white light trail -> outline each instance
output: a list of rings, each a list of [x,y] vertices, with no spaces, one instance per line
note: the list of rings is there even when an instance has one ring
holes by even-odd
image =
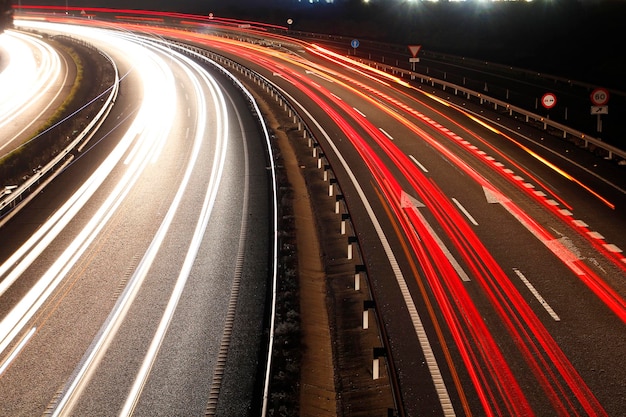
[[[86,353],[68,387],[52,412],[52,416],[67,415],[77,403],[82,393],[102,359],[126,316],[158,253],[180,205],[198,158],[200,148],[203,142],[206,123],[206,106],[200,86],[196,83],[196,95],[199,101],[199,113],[198,130],[195,136],[193,148],[185,173],[166,215],[148,249],[110,314]],[[141,392],[168,326],[187,276],[181,272],[183,278],[179,278],[166,312],[148,352],[136,382],[132,388],[124,409],[129,408],[126,413],[131,414]],[[195,80],[192,74],[188,73],[191,80]],[[170,85],[174,85],[173,79]]]
[[[210,178],[202,208],[194,233],[175,286],[153,339],[122,410],[119,415],[124,416],[132,415],[148,377],[175,311],[200,248],[216,198],[226,159],[226,153],[228,141],[228,128],[225,100],[215,80],[209,77],[203,69],[192,61],[187,60],[189,65],[195,67],[196,71],[202,75],[205,82],[212,92],[211,96],[215,99],[214,107],[223,113],[216,118],[217,125],[217,133],[216,150]],[[200,90],[196,96],[203,98],[198,112],[201,117],[205,117],[205,109],[204,98]],[[189,164],[186,180],[190,177],[196,157],[199,151],[195,149],[193,163]],[[196,136],[196,141],[199,145],[205,132],[201,131]],[[203,120],[200,125],[206,124]],[[193,79],[191,73],[189,78]],[[180,59],[184,59],[181,55]]]
[[[0,73],[0,129],[7,132],[7,126],[38,103],[47,94],[56,86],[62,86],[65,82],[61,77],[61,60],[57,52],[45,42],[34,36],[25,35],[18,32],[9,31],[0,35],[1,43],[9,58],[9,62],[6,68]],[[44,112],[48,110],[61,91],[59,87],[55,94],[28,123],[24,123],[19,131],[9,131],[12,137],[4,139],[0,146],[0,153],[5,153],[11,150],[9,146],[25,131],[38,121]]]
[[[21,247],[0,267],[0,276],[10,272],[0,283],[0,295],[5,292],[48,246],[86,203],[122,159],[139,133],[144,134],[164,135],[169,131],[175,112],[175,91],[171,74],[162,72],[166,67],[155,54],[142,47],[125,40],[113,37],[108,33],[81,28],[82,36],[94,36],[100,41],[105,40],[113,47],[130,54],[136,63],[135,70],[139,72],[144,83],[144,97],[133,123],[114,150],[72,197]],[[5,317],[0,324],[0,354],[4,351],[59,284],[67,273],[110,218],[149,161],[154,148],[154,143],[145,140],[145,147],[126,171],[123,177],[96,213],[77,237],[23,298]],[[60,25],[47,25],[60,31]],[[155,110],[161,118],[154,119]],[[35,22],[43,29],[42,22]],[[160,88],[151,88],[156,84]]]

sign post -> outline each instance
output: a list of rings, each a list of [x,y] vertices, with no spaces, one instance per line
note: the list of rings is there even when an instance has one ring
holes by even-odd
[[[354,39],[351,41],[351,45],[353,49],[353,55],[356,55],[356,48],[358,48],[360,44],[359,40],[358,39]]]
[[[593,105],[591,107],[591,114],[597,114],[597,132],[600,133],[602,132],[602,125],[601,114],[608,114],[608,107],[609,93],[607,89],[601,88],[597,88],[592,91],[590,98]]]
[[[541,99],[541,103],[544,108],[548,110],[549,110],[555,106],[557,101],[556,97],[557,96],[553,93],[548,92],[543,95]],[[547,128],[547,122],[544,121],[544,130],[548,129]],[[549,114],[548,112],[547,119],[549,119]]]
[[[411,63],[411,68],[414,73],[415,70],[415,63],[419,62],[419,58],[417,56],[421,48],[421,45],[409,45],[408,48],[412,55],[412,58],[409,58],[409,62]]]

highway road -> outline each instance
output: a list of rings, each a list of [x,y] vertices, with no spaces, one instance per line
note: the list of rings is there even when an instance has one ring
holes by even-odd
[[[624,182],[621,168],[512,121],[483,119],[484,110],[464,103],[453,106],[394,77],[371,70],[321,48],[281,45],[274,49],[197,36],[195,40],[210,50],[217,50],[273,80],[304,116],[335,174],[345,200],[385,329],[406,415],[573,415],[618,415],[624,407],[622,396],[624,376],[620,368],[624,344],[624,218]]]
[[[502,414],[619,414],[622,372],[607,376],[607,369],[619,369],[619,355],[609,353],[623,350],[624,295],[623,238],[610,230],[623,230],[624,187],[616,171],[608,182],[598,178],[596,170],[616,168],[599,160],[590,165],[588,156],[567,148],[564,159],[563,144],[537,137],[535,143],[530,140],[539,133],[499,123],[487,125],[467,111],[450,110],[446,104],[404,85],[402,81],[357,66],[325,51],[308,50],[341,66],[328,69],[283,55],[281,65],[269,65],[251,53],[231,54],[232,59],[248,59],[259,66],[252,66],[283,87],[306,114],[337,177],[348,206],[370,277],[387,331],[407,415],[417,415],[431,409],[433,413]],[[430,378],[435,380],[430,387],[415,383]],[[219,48],[218,42],[209,44],[209,49]],[[603,354],[597,346],[608,346]],[[424,359],[414,358],[422,350]]]
[[[448,101],[393,76],[367,68],[323,48],[278,37],[258,42],[260,35],[242,30],[239,39],[228,38],[209,25],[193,32],[154,27],[149,31],[163,40],[173,38],[221,54],[249,68],[275,87],[300,115],[319,144],[345,205],[376,305],[376,313],[387,338],[385,345],[403,415],[618,415],[625,409],[623,356],[626,351],[626,302],[625,219],[626,188],[622,168],[513,120],[505,120],[473,104],[455,100]],[[132,237],[147,234],[150,238],[138,239],[140,248],[156,235],[168,203],[145,204],[144,199],[183,173],[180,162],[191,152],[179,142],[186,138],[185,106],[178,105],[160,116],[180,113],[179,127],[168,129],[177,140],[163,144],[174,147],[152,172],[163,180],[143,182],[144,188],[124,213],[109,220],[95,248],[83,253],[102,267],[92,274],[82,261],[67,283],[66,292],[85,281],[85,299],[107,293],[105,276],[128,276],[127,282],[110,284],[120,289],[122,300],[143,269],[143,260],[151,250],[124,247]],[[125,323],[119,329],[120,341],[114,340],[103,364],[118,362],[135,351],[138,364],[149,349],[134,349],[134,339],[146,343],[139,326],[125,330]],[[128,393],[129,385],[97,383],[124,375],[125,365],[93,371],[93,391],[85,387],[87,398],[122,398],[112,387]],[[159,322],[151,314],[168,284],[156,280],[139,299],[141,313],[126,316],[145,322]],[[101,320],[83,332],[83,349],[76,347],[75,361],[84,364],[85,344],[94,343],[94,333],[104,333]],[[191,236],[196,223],[192,222],[172,233],[169,253],[177,260],[189,256],[176,248],[180,234]],[[151,391],[148,379],[144,406],[161,410],[164,389]],[[171,258],[155,257],[153,267],[165,272],[153,276],[176,276]],[[67,377],[58,379],[52,407],[63,407],[66,396]],[[176,330],[164,335],[163,356],[175,360]],[[17,377],[29,362],[24,352],[6,370]],[[214,217],[237,224],[246,210],[235,214],[227,210]],[[42,254],[30,267],[44,272],[51,256]],[[194,367],[162,364],[181,378]],[[111,299],[98,315],[115,314],[117,301]],[[211,287],[208,306],[225,297]],[[265,246],[250,261],[265,265]],[[182,205],[193,212],[203,205],[202,199]],[[186,327],[186,320],[172,320],[171,328]],[[234,237],[226,232],[212,238],[217,242]],[[72,328],[70,313],[57,319]],[[204,161],[213,158],[217,148],[208,148]],[[190,102],[200,102],[205,93],[196,92]],[[268,188],[250,187],[262,197]],[[206,257],[219,260],[224,252],[219,251]],[[126,257],[125,261],[110,262],[114,255]],[[70,229],[80,230],[80,222],[72,221]],[[76,401],[78,411],[90,405]],[[160,98],[153,101],[165,105],[171,100]],[[68,366],[80,375],[83,367]],[[159,374],[158,355],[153,373]],[[166,87],[150,93],[166,94]],[[237,192],[225,200],[242,198]],[[37,338],[47,332],[33,330]],[[266,172],[261,160],[256,167]]]
[[[200,415],[206,412],[241,415],[252,406],[257,367],[264,340],[265,291],[271,277],[272,219],[271,181],[264,133],[249,110],[248,100],[225,78],[215,76],[196,63],[130,33],[58,25],[39,29],[76,36],[107,52],[117,64],[122,80],[114,111],[66,169],[49,186],[2,229],[0,356],[2,415],[107,415],[113,413],[144,415]]]

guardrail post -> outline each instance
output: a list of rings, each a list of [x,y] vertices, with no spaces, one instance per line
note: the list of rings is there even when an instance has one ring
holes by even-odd
[[[319,152],[318,156],[317,165],[318,169],[321,169],[323,165],[322,162],[322,158],[324,157],[324,153],[323,152]]]
[[[338,182],[337,181],[335,178],[330,178],[329,181],[329,196],[333,196],[334,192],[334,184]]]
[[[382,357],[386,357],[386,352],[385,348],[380,347],[376,347],[374,348],[373,349],[373,378],[374,380],[379,379],[379,358]]]
[[[336,196],[335,209],[335,213],[338,214],[339,214],[340,210],[340,202],[344,200],[344,198],[342,194],[337,194]]]
[[[361,273],[366,271],[365,265],[361,264],[355,266],[355,274],[354,279],[355,287],[355,291],[359,291],[360,289],[360,279]]]
[[[348,250],[347,257],[349,260],[353,259],[353,243],[356,243],[357,241],[357,237],[355,236],[349,236],[348,239]]]
[[[341,234],[344,235],[346,234],[346,221],[350,219],[350,217],[349,213],[343,213],[341,217]]]
[[[363,305],[363,328],[364,330],[369,328],[369,309],[371,308],[375,308],[375,302],[372,300],[364,300]]]

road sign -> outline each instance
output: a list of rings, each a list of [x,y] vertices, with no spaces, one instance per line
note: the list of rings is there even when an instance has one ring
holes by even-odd
[[[590,96],[592,103],[596,106],[603,106],[607,104],[609,99],[609,93],[606,89],[602,88],[597,88],[592,91],[592,92]]]
[[[551,93],[547,93],[542,96],[541,101],[542,105],[547,109],[551,109],[555,106],[557,101],[556,98],[555,94]]]
[[[420,50],[422,46],[420,45],[409,45],[408,48],[414,58],[416,57]]]
[[[352,49],[353,48],[358,48],[359,44],[360,44],[358,40],[357,39],[353,39],[351,42]]]
[[[591,115],[596,114],[600,115],[601,114],[608,114],[608,106],[591,106]]]

